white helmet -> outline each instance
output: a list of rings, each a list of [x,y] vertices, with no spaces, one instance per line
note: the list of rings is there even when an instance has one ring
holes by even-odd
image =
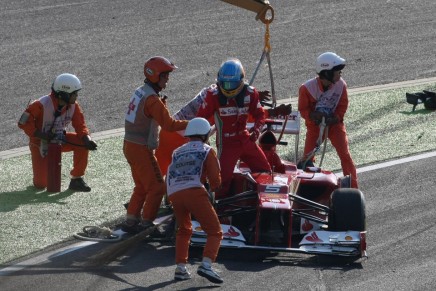
[[[56,78],[53,83],[52,88],[55,93],[64,92],[70,94],[83,88],[80,81],[75,75],[67,73],[65,73],[56,77]]]
[[[332,52],[326,52],[318,56],[318,57],[316,61],[316,73],[320,74],[322,71],[327,70],[335,70],[339,71],[343,69],[345,66],[345,59],[342,58],[336,54]]]
[[[184,136],[186,137],[200,135],[200,136],[204,135],[208,135],[211,129],[209,122],[206,119],[198,117],[191,120],[190,120],[185,131]]]

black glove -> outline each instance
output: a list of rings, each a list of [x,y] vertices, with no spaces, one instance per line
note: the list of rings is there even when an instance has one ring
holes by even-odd
[[[96,142],[92,140],[90,136],[87,135],[83,137],[83,139],[85,146],[88,150],[97,150],[97,146]]]
[[[290,104],[282,104],[278,107],[279,113],[279,115],[282,116],[289,116],[287,115],[291,114],[292,110],[292,105]]]
[[[272,109],[269,109],[268,112],[270,117],[284,116],[288,116],[292,111],[292,105],[290,104],[282,104],[277,107]]]
[[[430,97],[425,100],[424,105],[425,109],[430,110],[436,110],[436,97]]]
[[[335,124],[339,122],[339,118],[336,116],[332,114],[332,115],[327,116],[326,121],[325,119],[326,125],[331,125]]]
[[[38,129],[34,132],[34,136],[43,140],[49,141],[55,138],[56,136],[57,135],[52,132],[43,132]]]
[[[325,116],[324,113],[317,111],[313,111],[315,112],[311,112],[309,116],[311,120],[312,120],[316,123],[315,124],[319,125],[321,122],[323,117]]]
[[[271,96],[270,91],[266,90],[264,91],[258,91],[259,95],[259,98],[260,102],[264,102],[269,101],[271,100]]]

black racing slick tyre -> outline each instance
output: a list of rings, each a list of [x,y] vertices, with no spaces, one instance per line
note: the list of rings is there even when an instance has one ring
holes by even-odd
[[[332,192],[330,199],[330,209],[328,217],[328,229],[332,231],[366,231],[366,209],[364,195],[360,190],[351,188],[340,188]]]
[[[424,107],[428,110],[434,110],[432,111],[436,110],[436,97],[430,97],[426,99],[424,103]]]

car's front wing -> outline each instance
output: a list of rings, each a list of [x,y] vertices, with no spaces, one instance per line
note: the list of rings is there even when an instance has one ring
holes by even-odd
[[[221,243],[221,247],[226,248],[237,248],[265,250],[270,250],[282,252],[294,252],[312,254],[316,254],[344,256],[367,257],[366,248],[366,231],[342,231],[344,232],[318,230],[307,233],[299,243],[299,247],[282,247],[250,244],[246,241],[241,232],[234,226],[222,224],[223,234],[223,239]],[[193,234],[191,238],[191,245],[196,246],[204,246],[206,242],[206,235],[197,221],[193,221]]]

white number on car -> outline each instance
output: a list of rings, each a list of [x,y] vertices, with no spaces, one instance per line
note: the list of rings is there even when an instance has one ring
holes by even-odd
[[[268,185],[265,190],[265,192],[270,193],[278,193],[280,192],[280,188],[281,187],[277,186]]]

